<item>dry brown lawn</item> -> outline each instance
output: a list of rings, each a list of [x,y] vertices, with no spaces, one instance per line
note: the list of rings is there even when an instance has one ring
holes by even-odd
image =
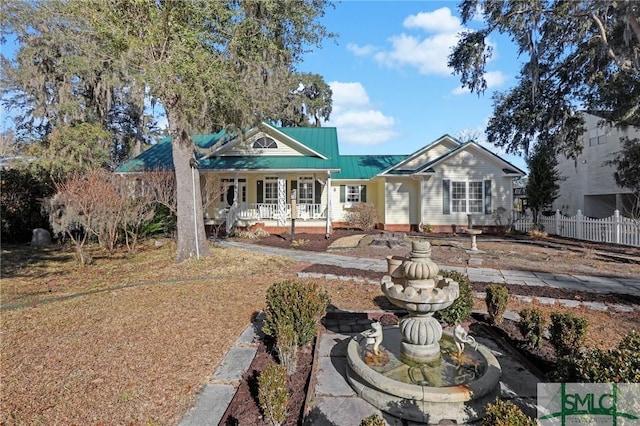
[[[121,253],[108,257],[96,251],[93,265],[81,267],[74,262],[72,250],[58,248],[36,252],[23,248],[2,248],[1,306],[20,306],[1,311],[0,346],[0,424],[50,425],[55,424],[176,425],[194,400],[197,392],[209,379],[231,345],[249,323],[254,313],[264,308],[266,290],[272,283],[293,277],[300,266],[289,260],[241,250],[212,248],[212,256],[179,264],[174,263],[175,247],[168,241],[162,247],[145,244],[137,254]],[[376,310],[385,304],[378,286],[351,282],[317,280],[329,292],[334,307],[346,310]],[[613,346],[626,329],[640,326],[637,313],[612,317],[610,313],[583,312],[590,317],[589,342],[607,341]],[[618,329],[610,329],[611,322],[626,324]],[[520,308],[515,304],[509,308],[516,311]]]
[[[1,312],[0,369],[0,424],[52,425],[57,424],[105,424],[166,425],[177,424],[234,341],[250,322],[253,313],[263,308],[266,289],[273,283],[292,275],[291,261],[239,250],[214,248],[210,258],[174,264],[175,248],[168,244],[158,249],[147,247],[137,255],[120,255],[113,258],[97,258],[94,265],[82,268],[76,266],[69,251],[48,250],[35,265],[20,267],[18,252],[2,251],[2,304],[32,301],[93,290],[110,289],[80,296]],[[113,288],[133,283],[146,283],[128,288]]]

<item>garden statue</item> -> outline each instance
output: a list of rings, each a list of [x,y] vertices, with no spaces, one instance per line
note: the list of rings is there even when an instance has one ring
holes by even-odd
[[[466,330],[460,325],[462,324],[457,324],[454,330],[454,336],[455,344],[458,350],[458,358],[460,361],[463,351],[464,353],[465,344],[470,344],[476,351],[478,348],[478,344],[474,338],[468,334]]]
[[[383,339],[383,333],[381,324],[377,320],[371,324],[372,329],[368,330],[363,333],[367,339],[366,343],[369,347],[371,344],[374,355],[379,355],[380,353],[379,347]]]

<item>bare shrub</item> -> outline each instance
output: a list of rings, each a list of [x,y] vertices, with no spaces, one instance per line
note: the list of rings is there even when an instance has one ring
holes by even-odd
[[[84,247],[89,236],[95,236],[100,246],[111,253],[116,249],[123,233],[129,249],[133,249],[137,240],[137,233],[141,225],[153,217],[154,209],[154,199],[151,194],[136,195],[122,178],[106,170],[96,169],[83,174],[76,172],[69,175],[67,179],[55,182],[56,195],[44,202],[44,209],[49,215],[53,233],[65,235],[74,243],[79,262],[84,265],[90,262],[84,255]]]
[[[374,204],[368,203],[359,203],[349,209],[346,215],[346,222],[349,227],[365,231],[369,231],[374,229],[378,221],[376,208]]]
[[[176,185],[175,174],[173,171],[160,168],[155,169],[144,173],[140,178],[142,185],[140,189],[143,192],[151,191],[156,202],[168,208],[172,215],[177,216],[177,206]]]

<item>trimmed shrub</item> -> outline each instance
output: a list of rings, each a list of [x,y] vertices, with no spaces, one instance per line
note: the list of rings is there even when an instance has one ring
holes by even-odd
[[[536,308],[525,308],[519,312],[520,319],[517,325],[520,332],[531,347],[536,348],[540,347],[542,343],[544,330],[546,321],[541,311]]]
[[[550,342],[554,347],[558,356],[566,356],[576,354],[582,343],[586,333],[587,321],[585,318],[579,317],[570,312],[564,313],[555,312],[551,314],[550,337]]]
[[[498,399],[493,403],[491,403],[486,406],[486,415],[482,423],[483,426],[535,426],[538,424],[536,420],[531,418],[524,414],[520,408],[510,401],[503,401]]]
[[[276,337],[276,349],[280,363],[285,367],[288,376],[295,373],[297,369],[298,351],[298,339],[292,323],[286,322],[284,324],[280,324],[277,326]]]
[[[599,383],[640,383],[640,333],[633,331],[625,336],[615,349],[607,350],[592,349],[580,355],[562,358],[558,363],[557,373],[552,377],[555,381],[572,382]]]
[[[273,285],[267,290],[265,317],[263,328],[265,334],[273,337],[277,340],[279,331],[287,324],[292,325],[298,340],[298,345],[302,346],[311,341],[317,335],[317,326],[320,319],[324,314],[329,301],[329,297],[326,291],[321,291],[315,283],[288,280]]]
[[[438,311],[433,316],[440,321],[453,325],[461,322],[469,318],[471,314],[473,306],[473,290],[470,281],[466,275],[455,271],[442,271],[438,274],[445,278],[449,278],[459,283],[460,295],[453,304],[444,310]]]
[[[370,203],[358,203],[347,211],[345,219],[347,224],[350,228],[359,229],[365,231],[369,231],[374,229],[377,223],[377,210],[375,205]]]
[[[360,422],[359,426],[386,426],[386,422],[378,415],[377,414],[373,414],[365,418]]]
[[[491,284],[486,287],[486,297],[485,301],[490,319],[493,324],[501,324],[503,320],[503,315],[507,308],[509,296],[508,290],[505,286],[496,284]]]
[[[265,419],[271,425],[276,426],[280,425],[286,420],[287,408],[290,396],[287,384],[287,378],[284,366],[280,365],[270,365],[261,372],[258,378],[258,396],[259,404]]]

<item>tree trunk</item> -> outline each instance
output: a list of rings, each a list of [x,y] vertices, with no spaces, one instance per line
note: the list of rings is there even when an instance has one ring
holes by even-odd
[[[174,124],[177,120],[172,120],[171,114],[167,111],[172,142],[173,161],[176,180],[177,214],[177,248],[176,261],[180,262],[193,257],[201,257],[209,255],[209,249],[204,226],[199,172],[197,168],[190,165],[194,157],[194,149],[193,144],[188,133]]]

